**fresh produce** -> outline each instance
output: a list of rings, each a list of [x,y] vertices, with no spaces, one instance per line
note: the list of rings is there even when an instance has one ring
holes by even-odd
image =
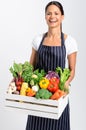
[[[22,63],[23,69],[23,71],[21,76],[24,80],[24,82],[30,83],[31,77],[33,73],[33,67],[30,63],[26,61],[23,65]]]
[[[59,78],[59,76],[57,72],[52,71],[48,71],[48,72],[45,77],[48,79],[50,79],[54,77]]]
[[[59,84],[59,80],[60,82],[59,78],[53,77],[52,78],[51,77],[49,81],[53,84]]]
[[[19,95],[20,94],[19,91],[15,90],[17,91],[14,91],[13,94],[15,94]]]
[[[8,88],[7,93],[11,94],[16,91],[16,86],[14,81],[10,83]]]
[[[47,88],[49,84],[49,80],[46,78],[42,78],[44,79],[40,80],[39,84],[40,88],[42,88],[47,89]]]
[[[43,99],[49,99],[52,95],[53,94],[46,89],[42,89],[44,88],[38,90],[40,91],[37,92],[35,97],[38,99],[40,98]]]
[[[60,97],[65,95],[65,92],[59,89],[60,90],[58,90],[49,98],[55,100],[56,100],[60,98]]]
[[[23,79],[24,78],[17,76],[19,77],[14,78],[15,83],[18,87],[18,85],[22,85]]]
[[[45,72],[46,71],[42,70],[40,72],[38,68],[37,70],[33,71],[33,73],[31,77],[30,84],[32,86],[38,84],[39,84],[40,80],[45,76]]]
[[[30,97],[35,96],[36,92],[36,90],[35,92],[32,88],[28,87],[26,91],[26,96],[32,96]]]
[[[57,67],[56,70],[56,71],[59,75],[60,77],[60,81],[59,85],[60,89],[65,91],[66,90],[67,91],[65,87],[65,83],[69,77],[70,75],[70,70],[68,68],[64,68],[62,71],[61,67]]]
[[[24,82],[23,82],[21,87],[20,94],[20,95],[24,95],[25,96],[26,95],[26,91],[28,87],[28,83]]]
[[[18,79],[18,81],[21,77],[24,81],[25,82],[29,83],[30,80],[33,73],[33,66],[27,61],[25,62],[23,63],[25,64],[19,63],[19,64],[14,62],[13,66],[11,67],[9,68],[11,69],[9,69],[13,76],[13,77]]]
[[[37,99],[41,98],[42,99],[50,99],[48,98],[55,100],[59,99],[62,96],[67,92],[69,91],[65,88],[65,83],[69,77],[70,75],[70,70],[67,68],[62,69],[61,67],[57,67],[55,71],[48,71],[48,73],[46,73],[42,68],[41,70],[39,69],[34,70],[34,67],[27,61],[23,62],[25,63],[15,63],[14,61],[13,66],[9,67],[11,68],[9,69],[12,74],[13,78],[13,79],[9,85],[7,92],[7,93],[14,94],[18,94],[26,96],[36,97]]]
[[[38,85],[34,85],[33,87],[32,85],[32,90],[36,92],[39,90],[39,86]]]
[[[19,91],[20,92],[23,81],[22,77],[18,77],[20,76],[17,77],[14,79],[17,91]]]
[[[51,77],[53,78],[50,78],[48,87],[47,88],[49,91],[53,93],[59,89],[59,79],[55,77]]]
[[[22,73],[23,70],[22,65],[21,63],[18,64],[14,62],[13,66],[11,67],[9,68],[11,69],[9,69],[12,74],[14,78],[17,77],[21,77]]]
[[[17,85],[19,86],[16,86],[18,91],[20,92],[21,88],[21,85]]]

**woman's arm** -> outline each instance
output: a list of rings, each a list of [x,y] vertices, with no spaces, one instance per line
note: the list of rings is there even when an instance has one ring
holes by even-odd
[[[68,62],[69,68],[71,72],[69,77],[65,84],[65,87],[68,88],[70,84],[70,83],[73,79],[75,75],[76,59],[77,53],[77,52],[75,52],[71,54],[68,56]]]
[[[34,67],[36,65],[37,55],[37,51],[33,48],[32,47],[32,51],[30,59],[30,65],[31,63]]]

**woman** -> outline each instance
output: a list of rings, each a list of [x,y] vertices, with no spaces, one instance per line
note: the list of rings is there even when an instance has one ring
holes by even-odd
[[[45,34],[40,35],[34,39],[33,43],[32,52],[30,60],[30,63],[36,67],[34,68],[44,69],[47,73],[49,70],[53,70],[54,71],[57,66],[60,66],[62,68],[69,67],[69,68],[71,72],[70,76],[66,82],[65,85],[66,88],[69,88],[70,84],[74,77],[75,73],[76,58],[77,52],[77,45],[75,40],[69,35],[64,34],[62,31],[62,22],[64,18],[64,11],[62,6],[61,3],[60,3],[56,1],[53,1],[48,3],[45,9],[45,17],[48,27],[48,32],[44,33]],[[33,116],[31,116],[29,114],[28,118],[26,130],[70,130],[70,124],[69,107],[69,103],[68,103],[63,113],[59,119],[59,120],[45,118]]]

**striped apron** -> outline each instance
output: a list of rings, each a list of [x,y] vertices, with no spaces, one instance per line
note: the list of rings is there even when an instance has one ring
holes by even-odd
[[[64,43],[64,36],[62,32],[61,35],[61,46],[49,46],[43,45],[43,41],[47,34],[46,32],[44,36],[45,37],[43,37],[38,50],[37,62],[36,69],[38,68],[40,69],[44,69],[47,73],[50,70],[54,71],[56,67],[60,66],[61,68],[65,68],[65,63],[66,51]],[[45,117],[40,117],[29,115],[28,116],[27,124],[26,126],[26,130],[70,130],[70,118],[69,103],[68,103],[60,118],[58,120],[54,119],[44,118]]]

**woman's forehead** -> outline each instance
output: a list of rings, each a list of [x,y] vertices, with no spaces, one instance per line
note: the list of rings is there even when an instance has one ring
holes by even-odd
[[[54,5],[50,5],[47,9],[46,13],[47,12],[55,12],[53,11],[61,12],[58,6]]]

